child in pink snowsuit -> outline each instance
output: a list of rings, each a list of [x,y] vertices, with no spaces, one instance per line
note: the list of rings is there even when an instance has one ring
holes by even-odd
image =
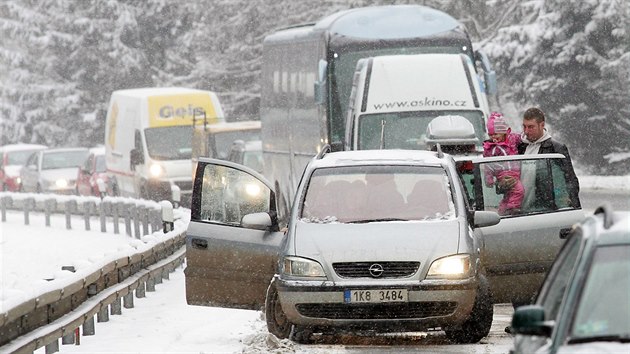
[[[504,198],[500,201],[498,212],[500,215],[511,214],[520,210],[524,195],[524,189],[520,179],[520,164],[508,162],[486,164],[487,168],[485,174],[485,182],[487,186],[492,186],[505,176],[515,177],[517,181],[513,187],[504,193]],[[519,134],[513,133],[501,113],[497,112],[492,112],[487,123],[487,129],[491,139],[484,142],[484,150],[483,157],[495,156],[518,155],[517,146],[521,139]]]

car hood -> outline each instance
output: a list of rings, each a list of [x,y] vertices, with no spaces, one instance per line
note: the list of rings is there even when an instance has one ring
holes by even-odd
[[[53,169],[41,170],[40,175],[41,179],[51,181],[63,178],[65,179],[74,180],[77,178],[78,172],[78,167],[74,167],[70,168]]]
[[[371,261],[406,261],[415,260],[424,263],[428,260],[458,252],[460,227],[458,218],[449,220],[413,222],[377,222],[365,224],[355,224],[333,223],[324,224],[318,223],[297,222],[293,239],[295,255],[315,259],[329,264],[336,262]]]

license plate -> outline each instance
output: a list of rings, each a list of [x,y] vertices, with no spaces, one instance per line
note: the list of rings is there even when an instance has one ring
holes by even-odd
[[[408,302],[408,294],[407,289],[381,289],[377,290],[344,290],[344,303],[375,303],[398,302]]]

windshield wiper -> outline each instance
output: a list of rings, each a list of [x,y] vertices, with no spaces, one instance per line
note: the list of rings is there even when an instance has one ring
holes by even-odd
[[[611,342],[630,343],[630,334],[617,334],[613,335],[603,335],[595,336],[581,337],[577,337],[569,339],[567,343],[570,344],[586,343],[591,342],[596,342],[600,341],[605,342]]]
[[[346,223],[353,223],[357,224],[374,222],[378,222],[397,221],[409,221],[408,219],[392,218],[377,218],[375,219],[364,219],[356,220],[346,221]]]

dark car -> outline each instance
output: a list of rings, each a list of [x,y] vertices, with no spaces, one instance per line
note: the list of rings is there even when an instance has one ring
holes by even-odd
[[[630,212],[613,212],[609,206],[603,206],[575,227],[558,256],[545,280],[535,304],[517,308],[513,316],[511,332],[516,334],[513,353],[630,353]]]

